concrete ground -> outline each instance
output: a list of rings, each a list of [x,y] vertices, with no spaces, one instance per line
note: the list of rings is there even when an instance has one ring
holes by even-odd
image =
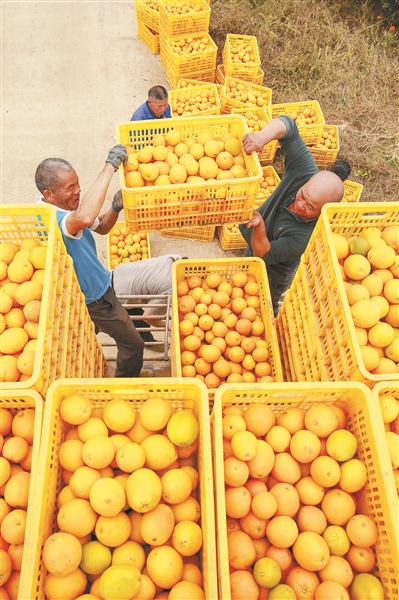
[[[116,124],[129,121],[134,110],[147,99],[147,90],[157,83],[169,88],[165,73],[158,55],[153,55],[137,35],[134,1],[71,0],[37,1],[1,0],[2,61],[1,66],[2,88],[1,139],[2,145],[1,202],[5,204],[23,204],[35,202],[39,195],[34,182],[34,175],[37,165],[46,157],[62,157],[72,163],[79,176],[83,195],[101,170],[109,150],[115,143]],[[157,233],[150,233],[152,257],[177,252],[192,259],[243,256],[243,250],[223,252],[216,235],[213,243],[208,243],[164,237]],[[108,208],[118,187],[117,174],[111,182],[104,207]],[[106,246],[104,237],[96,236],[99,257],[106,266]],[[148,359],[152,360],[156,356],[151,352]]]

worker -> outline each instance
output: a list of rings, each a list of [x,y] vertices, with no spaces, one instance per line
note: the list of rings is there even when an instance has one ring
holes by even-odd
[[[97,328],[111,336],[116,341],[117,351],[115,377],[149,377],[153,375],[152,370],[142,370],[144,343],[125,309],[118,300],[110,283],[110,275],[98,258],[92,231],[105,236],[115,224],[123,204],[113,201],[110,210],[100,214],[108,188],[114,174],[121,163],[127,164],[127,152],[125,146],[119,144],[110,149],[104,166],[95,181],[82,198],[78,175],[69,162],[59,158],[47,158],[38,165],[35,175],[35,183],[42,196],[37,201],[50,204],[57,208],[56,217],[68,254],[72,257],[76,274],[91,318]]]
[[[312,155],[301,138],[295,121],[287,116],[281,116],[272,120],[257,134],[246,133],[242,139],[243,149],[248,154],[254,151],[260,152],[266,144],[273,140],[279,140],[284,156],[284,174],[277,188],[261,206],[255,211],[247,224],[240,224],[239,228],[248,245],[245,255],[263,258],[266,265],[274,313],[277,317],[280,299],[289,286],[302,254],[305,250],[322,208],[328,202],[340,202],[344,193],[343,183],[338,175],[330,171],[319,171]]]
[[[148,92],[148,100],[141,105],[133,114],[130,120],[133,121],[138,121],[156,119],[171,118],[171,112],[169,104],[168,91],[162,86],[158,85],[151,88]]]

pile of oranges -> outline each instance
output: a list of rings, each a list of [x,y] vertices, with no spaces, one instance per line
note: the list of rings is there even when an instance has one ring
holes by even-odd
[[[288,113],[282,112],[274,116],[283,116],[283,115],[291,117],[295,121],[298,126],[303,126],[318,123],[318,117],[316,111],[313,109],[305,109],[302,111],[295,111]]]
[[[110,253],[110,261],[111,269],[122,263],[134,262],[147,259],[149,258],[148,243],[147,233],[143,232],[139,232],[134,234],[129,232],[128,228],[124,226],[119,227],[115,226],[109,233]]]
[[[232,598],[260,598],[263,590],[268,590],[268,600],[307,598],[324,599],[383,598],[384,592],[380,581],[371,574],[376,561],[374,548],[378,535],[377,526],[372,519],[357,508],[360,504],[358,496],[367,482],[367,469],[357,454],[357,439],[347,428],[347,416],[340,406],[315,403],[307,411],[293,405],[275,414],[267,404],[253,403],[245,410],[238,405],[225,406],[222,419],[227,539],[231,594]],[[377,595],[363,596],[360,591],[364,586]]]
[[[44,588],[47,598],[78,598],[90,583],[91,595],[106,600],[139,598],[152,598],[166,589],[169,598],[204,598],[203,583],[198,554],[202,547],[203,535],[200,524],[201,508],[198,499],[199,473],[196,460],[199,435],[199,423],[192,409],[176,410],[168,399],[156,395],[142,403],[138,413],[126,399],[114,398],[96,409],[84,394],[76,393],[62,399],[59,408],[60,416],[69,428],[58,450],[64,486],[58,496],[56,520],[59,531],[48,537],[43,546],[43,564],[47,571]]]
[[[324,130],[320,138],[316,144],[309,145],[309,147],[327,151],[328,150],[335,150],[337,147],[337,141],[335,128],[329,128],[331,129]]]
[[[269,343],[264,339],[265,327],[260,316],[260,307],[259,286],[254,275],[238,271],[228,280],[217,273],[211,273],[203,279],[195,274],[177,284],[182,377],[196,377],[205,383],[208,388],[217,388],[222,382],[235,383],[269,382],[274,380],[272,374],[273,370],[269,360]]]
[[[204,37],[196,36],[188,36],[190,37],[185,37],[178,40],[172,39],[168,40],[168,45],[173,53],[179,56],[191,55],[200,54],[209,50],[213,48],[211,41],[211,38],[203,36]]]
[[[259,90],[250,84],[242,80],[238,79],[228,78],[225,82],[225,86],[224,97],[240,102],[249,107],[254,106],[262,107],[268,104],[270,99],[268,92]]]
[[[259,63],[256,62],[257,58],[254,52],[253,46],[244,39],[239,40],[231,39],[228,43],[228,57],[231,63],[236,64],[243,64],[247,66],[252,66]]]
[[[202,11],[204,8],[203,4],[199,3],[182,1],[175,1],[173,2],[167,2],[163,5],[166,11],[170,14],[177,15],[184,14],[188,14]]]
[[[367,227],[359,235],[348,239],[338,234],[333,234],[333,242],[337,255],[349,305],[362,358],[366,369],[373,374],[398,373],[399,363],[399,226],[389,226],[382,230],[376,227]]]
[[[27,381],[33,373],[39,325],[39,321],[44,280],[47,247],[32,238],[26,238],[19,244],[8,242],[0,243],[0,354],[0,381],[10,382]]]
[[[147,186],[161,186],[175,184],[213,182],[226,179],[242,178],[246,176],[245,163],[241,142],[239,139],[228,133],[217,139],[212,131],[200,131],[197,136],[183,137],[180,131],[173,129],[164,134],[158,134],[153,137],[150,144],[138,150],[127,144],[128,160],[124,170],[126,187],[133,188]]]
[[[1,488],[0,507],[1,536],[0,563],[0,573],[1,587],[8,595],[3,597],[17,598],[25,539],[31,472],[32,455],[34,436],[35,410],[31,409],[22,410],[14,414],[4,408],[0,408],[0,484]]]
[[[279,183],[276,178],[271,175],[264,175],[262,178],[255,206],[259,206],[260,200],[262,204],[275,190]]]
[[[172,112],[172,116],[184,116],[197,115],[202,112],[214,109],[217,103],[217,91],[202,85],[201,87],[187,88],[187,90],[175,92],[173,98],[171,105]]]

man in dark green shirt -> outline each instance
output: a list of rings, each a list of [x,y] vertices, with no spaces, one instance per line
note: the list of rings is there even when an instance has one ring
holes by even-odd
[[[295,122],[290,117],[282,116],[272,120],[261,132],[254,134],[246,134],[242,139],[244,151],[248,154],[254,151],[261,151],[264,145],[275,139],[279,140],[284,155],[285,165],[284,174],[277,188],[252,216],[251,220],[246,224],[240,224],[239,228],[248,245],[246,255],[263,258],[266,264],[275,317],[278,311],[279,300],[289,285],[321,212],[322,206],[328,202],[338,202],[342,199],[344,192],[343,184],[338,175],[329,171],[319,171],[312,156],[300,136]]]

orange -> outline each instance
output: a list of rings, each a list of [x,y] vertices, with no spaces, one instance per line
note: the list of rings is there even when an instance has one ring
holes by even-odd
[[[230,532],[227,538],[228,554],[230,567],[234,569],[244,569],[255,563],[256,553],[253,541],[247,533],[238,530]]]
[[[258,479],[250,479],[246,482],[245,486],[250,492],[250,493],[253,499],[256,494],[267,491],[267,489],[266,485],[262,480]]]
[[[231,440],[232,448],[234,455],[241,460],[248,461],[252,459],[256,456],[258,448],[257,440],[256,436],[252,433],[248,431],[240,431],[235,433]]]
[[[329,488],[335,486],[338,482],[341,476],[341,470],[338,462],[330,456],[319,456],[310,464],[310,473],[315,482],[320,486]]]
[[[186,315],[186,314],[190,313],[194,310],[196,306],[196,302],[195,298],[189,295],[183,295],[183,296],[179,298],[178,307],[179,313]]]
[[[195,522],[199,520],[201,515],[201,511],[200,506],[198,502],[193,496],[189,496],[185,501],[179,504],[175,504],[171,506],[172,511],[174,515],[175,523],[188,520]]]
[[[116,515],[124,508],[126,501],[126,497],[124,489],[119,482],[112,478],[106,477],[102,477],[102,478],[94,482],[91,487],[89,497],[90,503],[93,508],[98,514],[111,517]]]
[[[248,514],[250,510],[251,506],[252,497],[248,490],[244,486],[228,487],[225,492],[226,512],[227,515],[233,518],[241,518]]]
[[[253,574],[245,570],[235,570],[230,575],[230,590],[232,599],[249,600],[253,600],[259,596],[259,590],[258,585],[255,580]]]
[[[204,592],[201,587],[197,583],[182,580],[172,587],[169,592],[168,599],[173,600],[201,600],[205,598]]]
[[[8,513],[2,520],[0,532],[5,541],[11,544],[20,544],[24,542],[25,536],[27,513],[25,509],[15,509]]]
[[[323,538],[318,534],[310,531],[300,532],[293,546],[292,550],[296,561],[301,567],[310,571],[319,571],[327,565],[330,558],[330,552],[327,544]]]
[[[264,557],[255,562],[253,572],[255,580],[261,588],[266,588],[270,589],[278,585],[281,579],[281,570],[278,564],[274,559],[268,557]]]
[[[293,517],[297,514],[300,504],[299,494],[293,485],[286,483],[278,483],[269,488],[269,493],[274,496],[277,502],[277,509],[274,514],[277,516],[286,516]]]
[[[121,399],[113,399],[105,404],[103,411],[103,419],[107,427],[111,430],[117,433],[122,433],[128,431],[134,424],[136,414],[132,405],[128,401]]]
[[[276,496],[270,492],[265,490],[255,494],[252,498],[251,507],[252,512],[258,517],[262,519],[269,519],[276,514],[277,508],[278,506]]]
[[[292,436],[290,444],[290,452],[295,459],[302,463],[310,463],[319,455],[321,446],[319,437],[311,431],[302,430],[297,432]],[[305,424],[306,422],[306,416],[305,418]]]
[[[185,501],[191,493],[192,489],[192,481],[189,475],[181,469],[171,469],[165,473],[161,478],[162,490],[162,499],[169,504],[178,504]]]
[[[128,540],[131,532],[131,522],[128,515],[122,511],[114,516],[105,516],[101,515],[99,516],[95,525],[95,534],[99,542],[105,545],[113,548],[119,546]]]
[[[7,582],[10,576],[13,569],[11,557],[10,557],[9,553],[2,549],[0,551],[0,580],[2,586]]]
[[[88,420],[91,415],[92,407],[90,400],[81,394],[74,394],[67,397],[62,400],[59,407],[61,418],[68,423],[74,425],[78,425]]]
[[[267,405],[260,403],[253,403],[248,408],[243,415],[246,425],[247,430],[256,436],[259,437],[266,435],[267,433],[274,424],[277,419],[271,409]]]
[[[201,340],[195,335],[188,335],[188,336],[184,338],[183,343],[184,348],[189,351],[194,352],[200,348],[201,344]]]
[[[48,572],[60,576],[68,575],[78,568],[82,557],[82,546],[75,536],[65,532],[59,532],[53,534],[47,538],[44,544],[42,557],[43,563]]]
[[[116,450],[113,442],[107,435],[98,435],[90,438],[83,444],[82,453],[82,458],[85,464],[96,469],[100,469],[106,467],[111,464],[111,463],[114,458]]]
[[[281,516],[274,516],[267,525],[266,530],[266,535],[271,544],[279,548],[289,548],[294,544],[298,536],[298,528],[294,519],[288,516],[283,515]]]
[[[287,548],[278,548],[275,546],[270,546],[266,552],[266,556],[275,560],[278,564],[282,572],[290,568],[293,564],[293,556],[291,550]]]
[[[153,549],[148,555],[146,565],[149,576],[154,583],[162,589],[170,589],[182,579],[184,565],[182,556],[173,547],[164,545]]]
[[[326,516],[328,522],[332,525],[337,525],[341,526],[346,525],[351,518],[356,514],[356,504],[352,496],[348,493],[339,489],[334,488],[327,491],[321,503],[321,508]]]
[[[306,505],[310,505],[314,506],[319,504],[324,496],[325,490],[315,482],[311,476],[304,476],[295,484],[295,488],[298,492],[301,503]]]
[[[316,589],[314,598],[317,600],[350,600],[350,596],[344,586],[339,583],[335,581],[327,580],[329,581],[323,581]]]
[[[341,477],[339,481],[339,487],[349,493],[354,493],[363,488],[367,481],[367,469],[363,462],[356,458],[354,458],[341,463]]]
[[[286,577],[286,584],[290,586],[294,591],[298,600],[314,600],[315,591],[320,582],[316,574],[299,566],[296,566],[289,571]]]
[[[90,490],[95,481],[96,481],[102,477],[98,470],[92,468],[84,465],[85,466],[78,467],[73,473],[70,479],[69,483],[69,487],[74,497],[82,498],[88,500],[90,496]]]
[[[324,514],[320,509],[315,506],[308,505],[300,507],[297,517],[297,521],[298,527],[300,532],[307,531],[311,531],[320,535],[324,532],[327,526],[327,522],[326,518]]]
[[[267,433],[265,439],[271,446],[275,452],[284,452],[290,447],[291,436],[288,430],[284,427],[277,425],[271,427]]]
[[[2,450],[3,457],[9,461],[17,464],[24,460],[27,456],[29,451],[29,446],[27,441],[23,438],[18,436],[14,436],[5,440]]]
[[[290,454],[286,452],[282,452],[275,455],[275,461],[271,473],[278,481],[283,482],[289,483],[293,485],[300,479],[301,475],[301,469],[298,461]]]
[[[92,532],[94,529],[98,516],[88,501],[84,499],[77,498],[65,503],[60,509],[57,515],[57,523],[60,530],[69,533],[78,537],[84,536]]]
[[[260,518],[254,514],[251,509],[247,514],[239,520],[241,530],[250,535],[251,539],[260,539],[264,537],[265,533],[266,527],[268,520]]]
[[[340,556],[336,556],[334,555],[330,557],[328,564],[324,568],[319,571],[319,576],[322,582],[329,581],[333,581],[341,584],[344,588],[348,588],[351,584],[353,579],[353,574],[351,566],[347,560]]]
[[[70,574],[62,576],[51,574],[52,573],[47,574],[44,584],[44,592],[47,597],[56,600],[61,600],[64,598],[76,598],[80,595],[83,594],[87,584],[86,574],[79,568],[77,568]]]
[[[305,428],[315,433],[320,438],[328,437],[331,433],[337,429],[338,425],[338,418],[333,408],[330,406],[323,404],[317,404],[310,407],[305,414]]]
[[[347,553],[346,554],[346,558],[353,570],[359,573],[366,573],[372,571],[375,565],[376,561],[376,557],[374,549],[370,547],[362,548],[353,544],[351,544]]]
[[[9,478],[4,487],[3,494],[4,498],[8,505],[12,506],[14,508],[27,508],[29,495],[30,481],[30,472],[20,471]]]
[[[346,532],[352,544],[358,547],[365,548],[370,547],[376,543],[378,536],[378,532],[376,524],[371,518],[366,515],[360,514],[355,514],[348,522],[346,526]]]
[[[227,458],[224,462],[224,471],[225,483],[230,486],[235,487],[244,485],[247,482],[249,474],[249,470],[248,466],[245,461],[241,460],[234,456],[232,456]]]
[[[345,259],[343,267],[345,272],[349,279],[354,280],[360,280],[365,278],[369,274],[371,270],[371,266],[367,258],[359,254],[350,255]]]
[[[250,476],[256,478],[260,478],[264,477],[269,474],[272,470],[275,463],[275,455],[273,450],[269,444],[266,441],[258,439],[257,446],[258,446],[257,453],[254,458],[247,462],[249,469]]]
[[[297,407],[288,407],[288,408],[279,413],[277,419],[277,425],[285,427],[292,435],[301,429],[304,429],[305,425],[304,423],[305,415],[304,411]]]
[[[246,431],[246,424],[244,419],[241,415],[237,414],[228,414],[223,417],[222,422],[223,439],[231,440],[235,433],[239,431]]]
[[[173,531],[175,523],[174,513],[169,505],[165,504],[158,504],[154,509],[149,512],[145,513],[141,522],[141,534],[145,542],[153,546],[159,546],[165,544],[170,537]]]

